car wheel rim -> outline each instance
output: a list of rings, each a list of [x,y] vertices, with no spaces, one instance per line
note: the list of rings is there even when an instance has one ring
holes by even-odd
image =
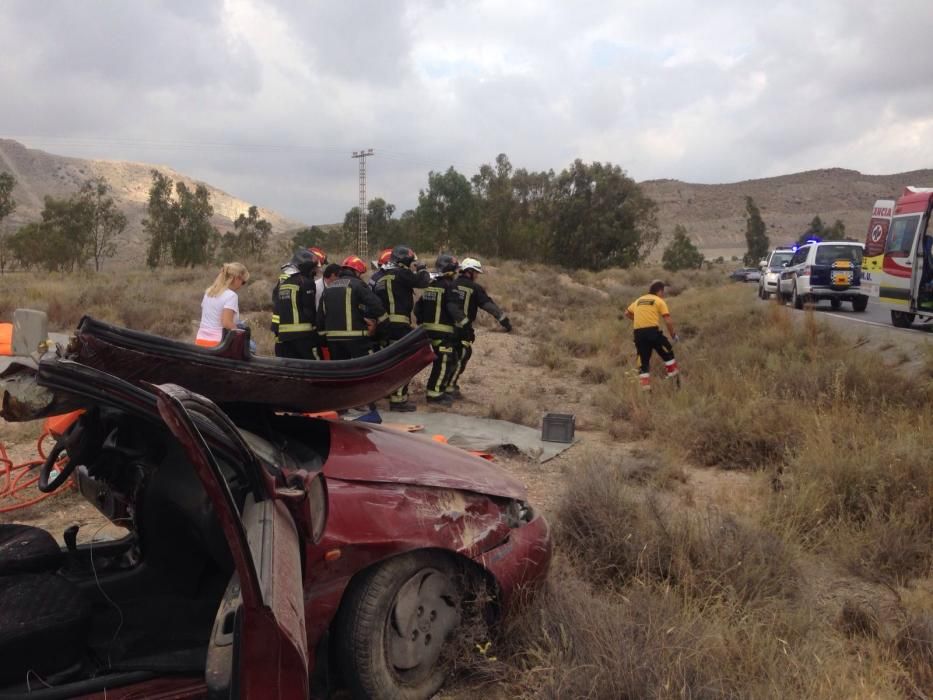
[[[400,587],[388,614],[386,634],[386,650],[388,664],[401,681],[411,683],[418,682],[432,672],[445,643],[460,623],[460,596],[455,586],[445,574],[433,568],[428,568],[418,571]]]

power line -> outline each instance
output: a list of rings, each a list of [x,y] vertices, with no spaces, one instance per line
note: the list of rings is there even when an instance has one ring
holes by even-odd
[[[358,252],[359,257],[366,261],[368,257],[366,185],[366,158],[374,155],[373,148],[353,152],[351,157],[359,160],[359,215]]]

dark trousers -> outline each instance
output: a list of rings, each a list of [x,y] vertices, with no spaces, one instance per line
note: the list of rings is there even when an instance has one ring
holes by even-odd
[[[450,387],[452,378],[457,366],[458,355],[453,335],[432,336],[432,347],[436,356],[428,380],[426,391],[426,395],[431,398],[435,398],[444,394]]]
[[[309,360],[321,360],[322,358],[318,348],[312,339],[297,339],[295,340],[288,340],[283,342],[277,341],[274,349],[276,357]]]
[[[342,340],[329,340],[327,344],[329,349],[331,360],[346,360],[365,356],[373,352],[373,342],[367,337],[365,338],[354,338]]]
[[[453,376],[451,382],[451,388],[459,388],[459,380],[471,358],[473,353],[472,346],[472,341],[468,340],[464,340],[460,342],[460,351],[458,355],[458,362]]]
[[[413,329],[410,325],[394,322],[390,324],[388,338],[384,346],[386,347],[400,340]],[[407,383],[397,389],[389,395],[389,401],[396,404],[408,402],[409,396],[409,385]]]
[[[673,349],[669,341],[659,328],[643,328],[634,330],[634,342],[640,363],[640,374],[646,374],[650,373],[650,359],[653,351],[658,353],[666,364],[674,359]]]

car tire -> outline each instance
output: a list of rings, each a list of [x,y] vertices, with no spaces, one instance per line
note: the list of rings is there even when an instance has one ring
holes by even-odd
[[[867,309],[868,301],[868,296],[860,296],[853,299],[852,304],[853,310],[857,312],[863,312]]]
[[[915,314],[909,312],[905,312],[892,310],[890,313],[892,323],[895,327],[902,328],[910,328],[914,322]]]
[[[351,582],[338,613],[336,631],[337,657],[341,672],[354,698],[388,698],[407,700],[431,698],[442,685],[449,671],[442,654],[460,625],[463,596],[463,577],[449,555],[434,551],[416,551],[394,557],[373,566]]]
[[[843,302],[839,299],[833,298],[829,300],[830,302],[832,310],[837,311],[841,308]]]
[[[794,285],[792,291],[792,302],[795,309],[799,310],[803,310],[803,301],[802,297],[798,293],[797,284],[795,279]]]

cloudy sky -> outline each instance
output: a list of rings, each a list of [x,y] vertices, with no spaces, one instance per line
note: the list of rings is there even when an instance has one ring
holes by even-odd
[[[382,196],[402,209],[413,207],[429,171],[454,167],[468,176],[504,151],[516,167],[559,170],[576,158],[616,162],[637,179],[673,178],[702,183],[726,182],[831,166],[884,174],[933,166],[933,3],[928,0],[776,0],[760,6],[743,0],[496,1],[282,0],[0,0],[0,42],[6,58],[0,63],[0,135],[58,154],[161,163],[309,224],[337,221],[358,199],[356,149],[374,147],[376,154],[368,163],[369,196]]]

